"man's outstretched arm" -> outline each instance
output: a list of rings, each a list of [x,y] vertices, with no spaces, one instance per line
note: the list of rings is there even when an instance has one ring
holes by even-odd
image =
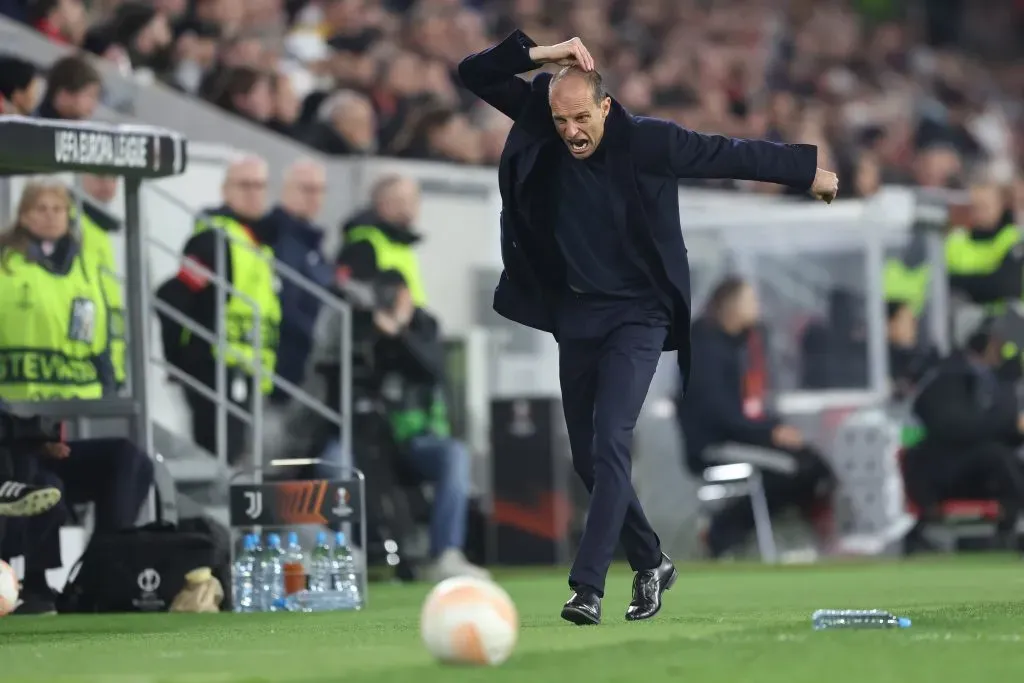
[[[500,43],[481,52],[468,56],[459,64],[458,71],[463,86],[492,106],[511,118],[516,119],[525,105],[530,93],[530,84],[516,76],[531,71],[546,63],[555,63],[563,65],[577,65],[588,71],[594,68],[592,57],[578,38],[551,46],[539,46],[522,31],[516,30]]]
[[[810,192],[820,199],[829,203],[834,199],[838,190],[838,180],[835,174],[817,167],[817,146],[808,144],[784,144],[765,141],[740,139],[698,133],[684,128],[672,122],[647,120],[660,128],[667,139],[668,163],[670,172],[678,178],[714,178],[759,181],[780,184]]]

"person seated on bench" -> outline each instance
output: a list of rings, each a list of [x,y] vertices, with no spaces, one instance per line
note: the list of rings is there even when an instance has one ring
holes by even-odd
[[[762,468],[762,479],[769,509],[772,513],[794,504],[809,514],[825,501],[835,485],[832,472],[820,454],[806,443],[800,430],[768,414],[764,404],[765,361],[763,355],[749,353],[750,336],[759,321],[759,305],[753,288],[740,278],[730,277],[719,284],[712,294],[703,316],[694,323],[691,336],[692,371],[687,398],[681,399],[677,415],[686,442],[686,466],[699,477],[707,467],[724,463],[709,460],[711,447],[731,443],[762,447],[768,459],[776,460],[793,473],[785,474],[770,468]],[[743,541],[755,526],[750,500],[743,498],[731,502],[712,518],[706,541],[710,555],[718,558]]]
[[[1024,440],[1024,408],[1013,383],[997,371],[1003,363],[1002,349],[1008,342],[1017,342],[1002,318],[986,318],[969,338],[965,349],[955,351],[921,380],[912,409],[923,430],[923,440],[906,450],[903,464],[906,493],[919,509],[919,521],[906,540],[908,551],[928,547],[923,533],[928,526],[942,520],[942,502],[957,499],[995,499],[1000,503],[1001,511],[995,542],[998,547],[1008,549],[1017,547],[1015,526],[1024,501],[1024,474],[1016,452]]]

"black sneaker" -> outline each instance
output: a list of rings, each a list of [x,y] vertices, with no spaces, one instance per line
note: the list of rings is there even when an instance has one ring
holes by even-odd
[[[13,616],[49,616],[56,615],[58,612],[56,607],[55,596],[53,592],[49,590],[44,592],[23,590],[20,601],[17,607],[11,614]]]
[[[51,509],[61,501],[61,493],[58,488],[33,486],[20,482],[7,480],[0,482],[0,516],[13,517],[31,517],[45,512]]]

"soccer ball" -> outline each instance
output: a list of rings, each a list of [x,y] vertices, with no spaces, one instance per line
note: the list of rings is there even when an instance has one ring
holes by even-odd
[[[457,577],[440,582],[428,595],[421,612],[421,637],[429,652],[441,662],[454,664],[499,665],[510,656],[518,637],[518,617],[516,609],[508,594],[498,585],[487,580]]]
[[[13,611],[17,606],[19,594],[19,583],[15,572],[11,566],[0,559],[0,617],[5,616]]]

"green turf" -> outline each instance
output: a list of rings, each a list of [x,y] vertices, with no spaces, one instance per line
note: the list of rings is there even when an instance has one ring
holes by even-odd
[[[418,612],[426,587],[378,586],[372,591],[372,604],[364,613],[256,615],[174,615],[7,618],[0,622],[0,680],[4,683],[271,683],[422,683],[471,681],[544,683],[682,681],[697,683],[765,681],[823,683],[929,683],[1018,681],[1024,668],[1024,565],[1011,558],[959,558],[921,562],[769,568],[750,565],[688,566],[655,621],[627,625],[621,618],[628,596],[629,574],[620,568],[610,578],[603,626],[573,628],[556,617],[566,592],[562,573],[515,573],[501,580],[520,608],[521,640],[511,660],[498,669],[454,669],[433,664],[418,642]],[[811,632],[809,613],[822,607],[890,609],[914,618],[909,631]]]

